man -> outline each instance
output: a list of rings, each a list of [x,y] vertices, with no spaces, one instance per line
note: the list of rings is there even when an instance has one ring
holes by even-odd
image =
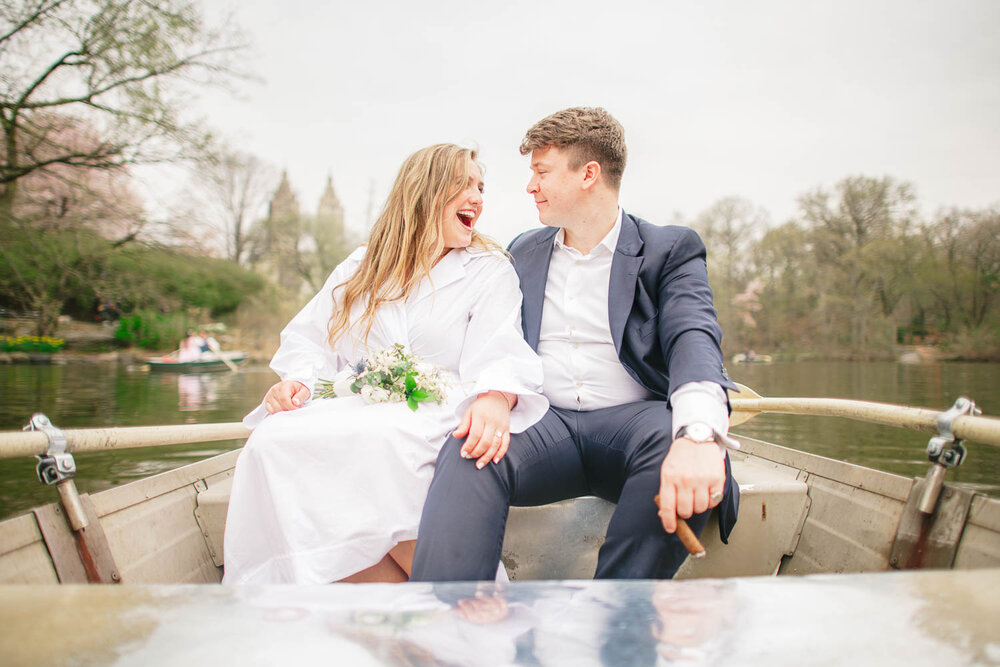
[[[697,234],[687,228],[655,226],[622,212],[617,200],[626,159],[623,127],[608,113],[599,108],[570,108],[543,119],[528,131],[519,150],[531,156],[532,176],[527,189],[535,201],[544,228],[521,234],[509,247],[523,292],[522,323],[525,338],[544,361],[544,392],[552,406],[544,418],[527,431],[512,436],[506,455],[480,470],[474,462],[482,453],[469,437],[465,444],[453,437],[443,446],[423,513],[411,580],[492,580],[499,559],[509,505],[538,505],[590,494],[618,503],[598,558],[596,578],[670,578],[687,555],[675,532],[678,515],[700,534],[711,508],[718,505],[724,541],[736,520],[738,494],[724,446],[734,442],[728,438],[728,402],[723,388],[733,387],[722,364],[721,337],[707,277],[704,246]]]

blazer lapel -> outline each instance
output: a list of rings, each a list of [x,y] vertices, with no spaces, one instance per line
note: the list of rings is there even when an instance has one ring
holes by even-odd
[[[640,253],[644,244],[638,233],[638,226],[631,217],[623,212],[621,229],[612,264],[609,291],[609,319],[611,331],[616,350],[620,356],[624,329],[633,305],[636,288],[636,283],[643,258]]]
[[[537,351],[545,290],[551,256],[554,245],[554,238],[558,230],[552,229],[552,233],[543,235],[539,241],[515,258],[515,267],[519,276],[523,298],[522,315],[522,326],[525,339],[533,350]]]

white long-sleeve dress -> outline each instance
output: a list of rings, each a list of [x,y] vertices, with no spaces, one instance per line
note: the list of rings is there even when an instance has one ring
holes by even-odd
[[[365,251],[361,247],[333,271],[322,290],[299,312],[281,333],[281,344],[270,366],[284,380],[299,380],[312,390],[317,380],[347,376],[353,364],[370,352],[399,342],[424,360],[450,370],[455,380],[445,403],[423,402],[415,412],[404,403],[367,403],[359,396],[330,399],[311,398],[301,409],[269,415],[261,404],[243,420],[253,431],[237,462],[228,513],[224,541],[225,584],[330,583],[372,566],[399,542],[415,539],[420,516],[439,450],[476,394],[493,388],[520,396],[511,414],[511,432],[521,432],[541,418],[549,404],[541,394],[542,364],[522,338],[520,322],[521,295],[516,274],[506,258],[481,250],[455,249],[441,259],[407,301],[380,307],[366,344],[356,336],[342,336],[331,348],[327,332],[333,309],[332,290],[355,272]],[[356,304],[351,321],[356,321],[362,307]]]

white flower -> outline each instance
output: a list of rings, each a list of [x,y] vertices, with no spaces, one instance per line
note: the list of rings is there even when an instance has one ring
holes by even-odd
[[[388,390],[384,388],[379,387],[377,388],[372,388],[372,391],[370,393],[370,402],[388,402],[391,394]]]
[[[362,385],[360,393],[363,399],[368,403],[374,403],[372,396],[374,389],[371,385]]]
[[[354,378],[352,377],[346,377],[339,380],[334,383],[334,392],[337,397],[348,397],[354,395],[354,393],[351,388]]]

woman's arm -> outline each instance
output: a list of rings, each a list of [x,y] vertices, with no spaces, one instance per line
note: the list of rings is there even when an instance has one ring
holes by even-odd
[[[462,449],[463,456],[477,460],[477,466],[481,468],[491,461],[499,462],[506,453],[511,432],[520,432],[538,420],[548,408],[548,401],[541,395],[542,375],[541,362],[523,339],[520,321],[521,294],[517,276],[507,259],[492,257],[476,259],[482,263],[472,280],[476,286],[459,366],[461,379],[474,381],[475,388],[458,409],[462,417],[454,436],[467,438]]]
[[[270,413],[297,409],[307,402],[318,379],[323,376],[335,374],[347,361],[337,356],[328,343],[329,323],[333,310],[333,292],[335,287],[350,277],[357,268],[364,251],[361,247],[335,268],[321,289],[284,328],[280,335],[280,345],[270,363],[270,368],[282,379],[268,390],[260,406],[244,418],[244,423],[252,428]]]

